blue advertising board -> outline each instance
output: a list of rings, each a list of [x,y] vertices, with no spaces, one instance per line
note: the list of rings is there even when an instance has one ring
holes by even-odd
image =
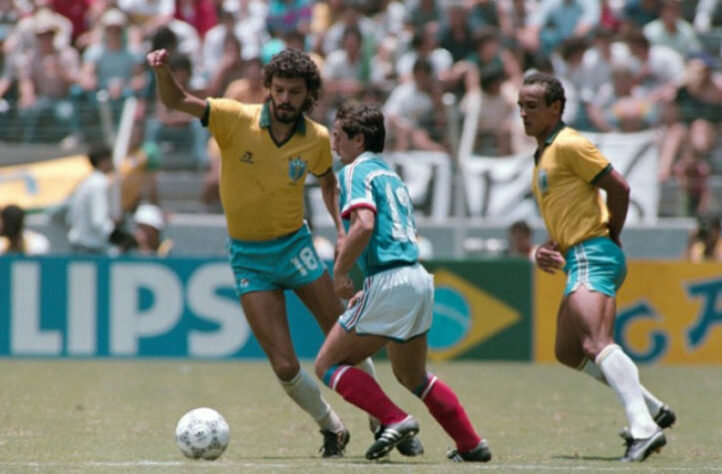
[[[248,325],[234,290],[232,273],[227,260],[220,258],[178,258],[160,259],[59,256],[31,258],[0,256],[0,357],[101,357],[124,358],[147,357],[230,358],[259,358],[265,356]],[[524,297],[494,289],[499,277],[488,279],[474,266],[450,263],[436,269],[435,318],[429,335],[430,357],[440,359],[460,357],[504,358],[530,360],[529,284],[519,286],[531,273],[528,266],[506,266]],[[315,357],[324,337],[313,317],[293,292],[286,291],[286,305],[293,342],[299,357],[306,359]],[[498,276],[499,264],[491,263],[487,273]],[[500,346],[514,350],[499,350]]]

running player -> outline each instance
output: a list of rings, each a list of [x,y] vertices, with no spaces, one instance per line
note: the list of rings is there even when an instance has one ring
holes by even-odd
[[[548,274],[563,269],[567,275],[567,283],[558,314],[555,350],[557,359],[563,364],[582,371],[613,388],[621,400],[630,426],[621,433],[627,445],[622,461],[641,461],[667,443],[662,429],[674,424],[676,414],[641,385],[636,365],[612,339],[616,309],[616,292],[626,276],[626,261],[621,249],[620,236],[627,214],[630,189],[626,181],[591,142],[566,125],[561,119],[565,104],[564,90],[559,80],[552,75],[533,73],[524,78],[519,94],[520,113],[526,134],[537,139],[538,148],[534,156],[533,191],[551,239],[536,249],[535,263]],[[600,188],[606,192],[606,204],[600,193]]]
[[[384,117],[377,107],[346,103],[338,111],[333,130],[334,149],[346,166],[340,172],[340,200],[343,217],[348,225],[348,233],[340,245],[334,268],[333,282],[335,291],[341,298],[351,298],[348,308],[331,330],[316,359],[315,367],[316,375],[345,399],[381,421],[382,425],[373,444],[367,450],[366,459],[379,459],[400,443],[414,436],[420,430],[417,421],[390,401],[373,377],[353,366],[383,348],[387,348],[395,376],[408,389],[421,399],[438,422],[456,443],[456,449],[449,453],[449,459],[460,462],[486,462],[492,458],[488,443],[479,437],[454,392],[438,378],[426,370],[427,336],[433,313],[434,278],[419,264],[412,204],[406,186],[379,154],[383,151],[385,136]],[[363,290],[354,295],[353,283],[347,274],[358,260],[365,277]]]

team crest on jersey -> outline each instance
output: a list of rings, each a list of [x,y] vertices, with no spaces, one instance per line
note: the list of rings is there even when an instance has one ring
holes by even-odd
[[[547,170],[541,169],[538,174],[537,180],[537,184],[541,194],[546,194],[548,191],[549,186],[548,181],[548,175],[546,171]]]
[[[244,153],[239,159],[241,162],[250,164],[254,164],[253,157],[253,153],[250,151],[245,151]]]
[[[292,179],[294,183],[303,177],[306,171],[307,163],[299,156],[289,160],[289,177]]]

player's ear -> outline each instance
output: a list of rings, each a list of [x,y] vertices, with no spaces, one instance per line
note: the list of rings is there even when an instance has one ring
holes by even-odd
[[[366,149],[365,148],[365,138],[364,134],[359,132],[352,139],[352,141],[362,150]]]

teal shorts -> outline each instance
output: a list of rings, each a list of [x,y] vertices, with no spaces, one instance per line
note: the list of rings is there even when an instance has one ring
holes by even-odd
[[[566,265],[563,269],[567,275],[567,282],[564,294],[565,296],[575,291],[581,284],[589,289],[603,293],[610,296],[615,296],[617,291],[621,286],[626,276],[626,260],[623,252],[612,240],[606,237],[599,237],[584,241],[570,248],[566,253]]]
[[[280,289],[294,289],[309,284],[321,277],[326,270],[325,264],[320,260],[315,250],[311,234],[305,223],[299,230],[291,234],[267,241],[242,241],[229,238],[227,245],[231,267],[234,273],[236,293],[240,296],[245,293],[256,291],[266,291]]]

